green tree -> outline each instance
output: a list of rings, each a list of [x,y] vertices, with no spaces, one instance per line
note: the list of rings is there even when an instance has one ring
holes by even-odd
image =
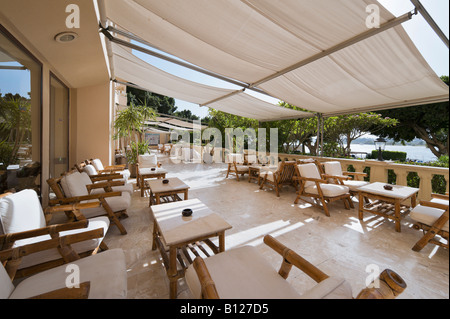
[[[380,114],[385,117],[395,118],[399,121],[398,125],[393,128],[388,128],[377,134],[385,138],[390,138],[397,142],[409,142],[416,138],[423,139],[433,154],[438,157],[449,154],[449,101],[438,103],[401,108],[379,111]],[[441,79],[449,86],[449,76],[442,76]]]
[[[388,128],[394,127],[399,122],[395,119],[383,117],[379,114],[369,112],[367,113],[360,113],[326,118],[324,124],[324,141],[331,144],[335,143],[340,156],[350,156],[351,147],[351,143],[358,138],[370,132],[376,135]]]
[[[17,153],[22,142],[30,138],[31,128],[31,104],[30,100],[17,94],[13,95],[11,93],[7,93],[3,97],[0,93],[0,141],[4,141],[3,148],[6,149],[6,143],[9,144],[11,150],[10,159],[11,163],[15,161],[17,157]]]
[[[169,97],[154,93],[130,87],[127,86],[127,106],[132,104],[137,105],[146,105],[153,109],[158,113],[172,115],[178,109],[175,105],[175,98]]]

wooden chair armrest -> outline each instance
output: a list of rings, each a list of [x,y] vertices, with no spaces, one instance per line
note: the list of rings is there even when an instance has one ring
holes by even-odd
[[[264,238],[264,243],[273,249],[283,257],[283,262],[281,267],[279,273],[282,277],[286,279],[293,264],[295,266],[317,282],[320,282],[324,280],[329,277],[329,276],[313,265],[296,253],[282,244],[270,235],[266,235]]]
[[[118,164],[116,165],[112,165],[104,167],[104,170],[124,170],[126,168],[126,164]]]
[[[81,220],[83,221],[72,222],[74,223],[59,224],[53,225],[31,230],[21,232],[4,234],[5,235],[0,235],[0,247],[18,240],[26,239],[59,232],[84,228],[88,227],[89,221],[87,220]]]
[[[445,194],[440,194],[435,193],[431,194],[431,197],[436,199],[449,200],[449,196],[448,193],[444,195]]]
[[[342,173],[345,175],[350,175],[359,176],[366,177],[367,175],[367,173],[361,172],[354,172],[346,171]]]
[[[79,285],[79,289],[74,287],[72,288],[65,287],[60,289],[45,293],[29,298],[30,299],[87,299],[89,295],[90,289],[90,282],[84,282]]]
[[[193,266],[199,279],[201,286],[202,295],[203,299],[220,299],[214,281],[213,281],[204,261],[201,257],[197,257],[194,259]]]
[[[106,188],[116,186],[121,186],[125,185],[125,181],[106,181],[104,182],[100,182],[88,185],[86,185],[87,188],[89,192],[93,189],[104,188]]]
[[[341,181],[346,180],[348,180],[352,178],[348,176],[329,175],[327,174],[322,174],[322,178],[325,180],[326,179],[336,179]]]
[[[104,237],[104,232],[103,228],[94,229],[89,231],[82,232],[63,236],[59,236],[57,230],[61,231],[73,229],[74,225],[78,228],[85,228],[88,224],[87,220],[77,222],[50,226],[48,226],[50,233],[43,229],[29,231],[31,232],[36,231],[34,236],[39,236],[42,234],[49,234],[53,237],[47,240],[12,248],[7,248],[3,250],[0,250],[0,261],[4,263],[6,269],[12,281],[23,257],[31,254],[50,249],[58,249],[58,250],[65,262],[71,262],[80,259],[79,255],[72,249],[71,245],[78,242]],[[0,241],[6,241],[12,238],[19,239],[23,239],[24,237],[22,233],[16,234],[8,234],[0,236]]]
[[[98,194],[94,194],[75,197],[65,198],[53,199],[49,201],[49,204],[52,205],[63,204],[78,203],[82,201],[86,201],[95,199],[99,199],[118,196],[121,196],[122,192],[116,191],[118,192],[109,192]]]
[[[99,207],[101,205],[100,201],[95,201],[95,202],[66,204],[64,205],[51,206],[47,207],[44,211],[45,221],[46,219],[46,224],[49,224],[51,220],[54,213],[65,212],[71,211],[75,216],[77,220],[87,219],[80,213],[81,208],[82,209]]]
[[[92,182],[105,181],[114,180],[118,180],[123,179],[123,176],[121,174],[117,173],[112,173],[110,174],[91,175],[90,177]]]
[[[323,179],[310,178],[299,176],[301,177],[298,176],[294,177],[294,180],[297,180],[301,181],[300,180],[316,182],[323,183],[328,183],[327,181]]]

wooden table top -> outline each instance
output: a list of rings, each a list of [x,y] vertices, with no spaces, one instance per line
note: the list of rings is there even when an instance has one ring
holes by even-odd
[[[169,246],[187,242],[210,234],[214,234],[232,228],[232,226],[216,213],[215,213],[198,199],[192,199],[190,200],[167,203],[163,205],[151,206],[152,213],[158,224],[164,243]],[[187,208],[192,209],[193,213],[190,217],[182,217],[182,211]]]
[[[387,183],[375,182],[358,188],[358,191],[393,198],[405,199],[413,195],[419,191],[419,189],[406,186],[396,185],[391,185],[393,190],[387,190],[382,187]]]
[[[182,181],[178,178],[174,177],[170,178],[166,178],[170,181],[166,184],[162,183],[163,179],[159,179],[147,181],[150,188],[153,193],[161,193],[175,191],[188,189],[190,187],[187,185]]]
[[[152,170],[152,168],[148,167],[144,168],[139,168],[139,175],[145,175],[160,174],[167,173],[169,172],[165,169],[164,168],[156,167],[155,170]]]

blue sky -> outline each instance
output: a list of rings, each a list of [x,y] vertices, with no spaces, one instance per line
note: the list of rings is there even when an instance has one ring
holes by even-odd
[[[419,50],[435,72],[439,75],[449,75],[449,50],[428,25],[420,14],[413,17],[413,19],[403,24],[403,26]],[[219,87],[234,89],[239,89],[241,88],[208,76],[192,71],[144,54],[136,53],[138,56],[157,67],[175,75],[197,82]],[[17,92],[25,96],[29,90],[29,86],[28,71],[16,71],[0,70],[0,93]],[[448,38],[449,36],[449,0],[421,0],[421,2]],[[399,16],[414,9],[410,0],[379,0],[380,3],[395,15]],[[187,109],[192,111],[193,114],[203,117],[208,114],[208,108],[180,100],[175,100],[179,110]],[[248,93],[267,100],[277,104],[277,100],[268,98],[248,90]]]

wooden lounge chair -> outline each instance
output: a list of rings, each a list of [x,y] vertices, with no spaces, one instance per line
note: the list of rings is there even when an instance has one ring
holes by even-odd
[[[368,174],[361,172],[347,172],[342,170],[341,163],[337,161],[332,161],[328,162],[320,163],[319,170],[323,175],[322,176],[330,182],[337,184],[344,185],[349,187],[349,191],[352,196],[356,196],[358,193],[358,188],[369,184],[369,182],[362,180],[358,180],[357,177],[366,177]]]
[[[296,161],[284,161],[280,163],[280,164],[276,172],[269,171],[261,172],[260,175],[263,179],[260,186],[260,189],[263,189],[264,186],[267,185],[275,189],[277,197],[281,196],[279,193],[283,185],[289,185],[293,187],[298,191],[298,181],[294,177],[296,173]]]
[[[124,252],[120,249],[114,249],[80,259],[70,246],[104,236],[101,229],[77,234],[69,234],[62,236],[58,236],[58,231],[80,230],[87,226],[88,221],[81,221],[76,223],[53,227],[48,227],[12,235],[21,238],[30,238],[44,234],[51,234],[52,238],[36,243],[24,245],[19,247],[6,248],[0,249],[0,299],[101,299],[125,298],[127,294],[127,276]],[[58,249],[66,252],[65,259],[65,264],[45,270],[23,279],[15,287],[12,282],[16,275],[16,270],[20,265],[22,260],[34,254],[44,254],[49,249],[54,250]],[[0,238],[0,245],[8,237],[3,234]]]
[[[447,195],[432,194],[432,198],[431,201],[421,201],[410,213],[410,218],[415,221],[414,228],[423,231],[423,237],[413,246],[412,250],[419,252],[429,243],[430,243],[444,247],[448,249],[449,247],[449,196]],[[435,236],[439,236],[446,240],[446,244],[442,242]]]
[[[328,181],[321,176],[319,169],[320,163],[316,162],[296,165],[296,177],[293,177],[298,180],[300,184],[298,195],[294,202],[296,205],[302,197],[308,197],[313,199],[312,204],[323,209],[327,217],[330,216],[327,203],[339,200],[343,201],[346,209],[354,208],[350,195],[349,189],[347,186],[328,183]]]
[[[186,270],[186,281],[194,298],[213,299],[307,299],[354,299],[350,284],[343,278],[329,276],[275,239],[269,235],[264,236],[264,242],[282,256],[282,262],[278,273],[253,246],[246,246],[235,248],[207,258],[196,257],[193,264]],[[400,276],[391,270],[387,269],[380,274],[379,287],[364,289],[357,295],[356,299],[394,299],[404,291],[406,284]],[[286,280],[293,265],[295,266],[315,281],[317,285],[303,294],[299,294]]]
[[[92,164],[99,173],[105,173],[120,172],[126,169],[126,164],[113,165],[109,166],[105,166],[103,165],[101,160],[97,158],[95,158],[87,161],[87,164]]]
[[[226,178],[228,178],[229,174],[235,174],[236,176],[237,181],[239,181],[239,175],[244,176],[244,175],[249,173],[249,167],[246,165],[244,165],[244,158],[243,154],[239,154],[233,153],[232,154],[228,154],[227,158],[228,168]]]
[[[53,214],[59,212],[70,211],[76,214],[81,209],[98,207],[100,203],[89,203],[57,206],[48,208],[43,212],[38,196],[34,190],[27,189],[13,194],[5,194],[0,197],[0,228],[0,249],[5,249],[27,245],[39,246],[45,240],[52,238],[56,240],[61,236],[70,235],[74,237],[83,239],[83,241],[71,243],[60,242],[63,246],[53,249],[48,249],[42,252],[36,252],[28,256],[21,258],[20,266],[16,267],[14,273],[17,278],[30,275],[62,264],[74,256],[78,258],[93,255],[99,251],[109,249],[103,241],[103,235],[96,237],[90,236],[92,230],[94,234],[107,234],[110,223],[107,217],[97,217],[88,220],[84,219],[83,227],[73,226],[72,223],[64,224],[50,225]],[[66,244],[71,245],[73,252],[67,250]]]
[[[81,209],[78,216],[72,214],[68,211],[67,215],[70,220],[78,220],[81,218],[90,218],[100,216],[107,216],[111,222],[118,227],[123,236],[127,233],[125,228],[122,224],[119,219],[128,217],[127,210],[131,204],[131,196],[129,192],[114,191],[108,186],[112,183],[105,185],[101,183],[91,184],[88,176],[84,173],[80,173],[76,171],[72,171],[58,178],[53,178],[46,181],[49,185],[57,198],[49,201],[49,205],[60,205],[81,203],[88,202],[99,202],[102,206],[94,208]],[[93,188],[102,188],[106,191],[100,192],[92,193]]]

